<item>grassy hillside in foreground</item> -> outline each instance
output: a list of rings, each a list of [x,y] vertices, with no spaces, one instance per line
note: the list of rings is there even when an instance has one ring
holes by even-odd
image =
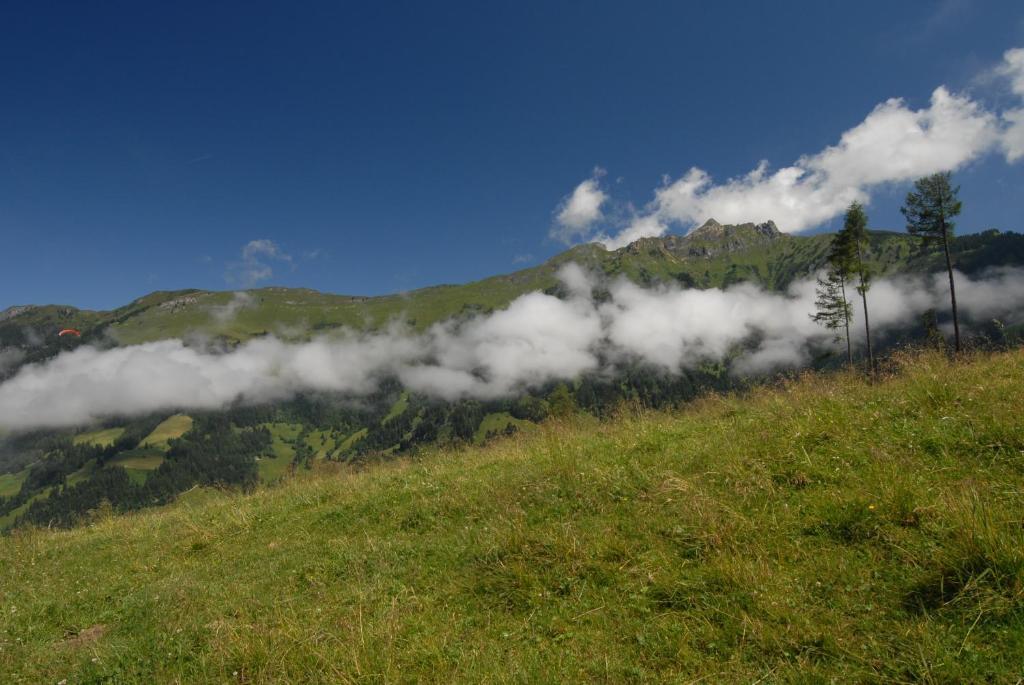
[[[188,496],[170,508],[120,517],[99,516],[91,526],[67,531],[20,531],[0,541],[0,676],[6,682],[499,682],[660,681],[755,682],[1018,682],[1024,655],[1024,353],[1017,351],[951,364],[935,354],[905,360],[896,374],[874,385],[850,374],[814,375],[744,397],[710,397],[680,412],[627,415],[606,423],[575,417],[481,447],[393,462],[359,471],[326,470],[247,495]]]

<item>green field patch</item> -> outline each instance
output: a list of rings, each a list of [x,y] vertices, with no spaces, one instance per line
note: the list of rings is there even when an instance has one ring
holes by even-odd
[[[0,517],[0,530],[1,530],[14,523],[17,517],[24,513],[29,507],[35,501],[47,498],[53,488],[48,488],[33,495],[24,503],[7,514]]]
[[[119,465],[126,469],[133,469],[147,471],[152,471],[159,467],[165,459],[159,455],[151,455],[147,456],[131,457],[124,459],[110,462],[113,465]]]
[[[162,451],[156,447],[141,447],[135,449],[122,452],[108,462],[111,465],[121,466],[126,469],[133,469],[145,471],[150,471],[156,469],[165,460]]]
[[[265,428],[270,432],[272,436],[283,440],[289,442],[296,440],[303,430],[302,424],[296,423],[275,422],[261,424],[261,427]]]
[[[337,440],[334,436],[334,431],[328,430],[312,431],[307,434],[305,441],[307,445],[313,451],[315,459],[322,459],[327,457],[335,448]]]
[[[295,448],[276,436],[272,438],[271,448],[276,458],[284,459],[289,462],[295,457]]]
[[[125,467],[125,471],[131,481],[137,485],[141,485],[144,484],[149,475],[152,471],[152,469],[129,468]]]
[[[168,441],[171,439],[179,438],[191,429],[193,424],[193,419],[187,415],[177,414],[168,418],[159,424],[139,445],[143,447],[147,446],[156,447],[166,451],[169,447]]]
[[[284,423],[283,422],[261,424],[261,427],[265,428],[271,433],[271,448],[274,454],[277,459],[282,459],[289,464],[295,455],[295,449],[292,443],[296,440],[301,433],[303,428],[301,424]]]
[[[215,487],[209,487],[195,486],[184,492],[178,494],[175,498],[175,507],[180,506],[187,508],[197,506],[202,506],[209,503],[214,502],[223,497],[223,491]]]
[[[77,445],[82,444],[87,444],[104,447],[112,445],[126,430],[122,427],[110,428],[83,433],[78,435],[73,438],[73,444]]]
[[[517,419],[507,412],[490,413],[483,419],[474,436],[474,442],[479,444],[484,442],[488,432],[492,431],[500,435],[510,424],[520,430],[532,428],[535,424],[527,420]]]
[[[96,463],[94,459],[89,461],[78,470],[68,476],[66,482],[66,486],[70,487],[86,480],[92,476],[96,469]]]
[[[288,471],[291,464],[291,457],[278,456],[274,457],[263,456],[256,459],[256,464],[260,481],[268,484],[276,482],[282,478]]]
[[[339,455],[343,454],[351,448],[368,433],[368,429],[362,428],[341,441],[335,454]]]
[[[20,489],[22,484],[28,475],[29,471],[27,468],[15,473],[0,474],[0,497],[10,496],[16,494]]]
[[[394,403],[389,412],[382,420],[382,423],[386,423],[404,413],[408,407],[409,403],[409,399],[408,392],[403,391],[398,400]]]

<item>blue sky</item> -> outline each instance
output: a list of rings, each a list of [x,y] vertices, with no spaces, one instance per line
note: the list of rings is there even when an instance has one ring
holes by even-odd
[[[377,294],[484,277],[534,264],[566,247],[550,236],[567,197],[599,167],[595,182],[606,198],[595,232],[613,234],[638,216],[651,215],[655,190],[697,166],[717,184],[748,173],[763,159],[775,170],[833,145],[888,98],[901,97],[907,110],[924,110],[938,85],[979,104],[996,117],[1020,104],[1006,84],[991,76],[1008,49],[1024,46],[1024,7],[1018,2],[889,2],[875,3],[600,3],[209,3],[19,3],[0,10],[0,305],[55,302],[90,308],[112,308],[153,290],[193,287],[227,290],[248,284],[302,286],[338,293]],[[970,157],[956,172],[965,205],[960,230],[1024,230],[1024,164],[995,151]],[[895,181],[869,187],[872,225],[901,229],[898,208],[908,183]]]

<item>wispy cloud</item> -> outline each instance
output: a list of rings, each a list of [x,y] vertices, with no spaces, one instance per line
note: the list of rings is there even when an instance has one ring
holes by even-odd
[[[185,164],[187,165],[191,165],[199,163],[213,158],[215,156],[211,154],[204,154],[188,160]]]
[[[13,367],[20,362],[25,356],[25,352],[17,348],[8,348],[0,347],[0,375],[4,374],[8,369]]]
[[[251,287],[274,276],[273,262],[292,264],[294,259],[270,239],[257,239],[249,242],[241,249],[241,261],[229,264],[224,279],[229,283],[246,287]]]
[[[221,326],[231,323],[241,310],[252,307],[256,305],[256,299],[249,293],[242,291],[238,291],[232,294],[232,298],[226,304],[211,306],[209,309],[211,316],[215,322]]]
[[[935,6],[933,10],[921,24],[922,28],[916,39],[928,39],[938,32],[954,25],[957,20],[961,18],[972,9],[970,0],[940,0]]]

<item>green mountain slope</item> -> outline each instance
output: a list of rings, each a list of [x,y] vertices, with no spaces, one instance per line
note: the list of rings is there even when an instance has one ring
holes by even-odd
[[[0,314],[0,347],[21,347],[30,353],[26,361],[43,358],[79,341],[53,338],[61,326],[82,328],[85,340],[130,344],[200,333],[238,342],[264,333],[303,339],[319,331],[340,326],[372,330],[399,319],[420,330],[449,317],[501,308],[522,294],[557,286],[556,272],[570,260],[609,276],[623,275],[641,284],[676,282],[691,287],[720,287],[747,280],[773,290],[783,290],[794,280],[811,275],[823,265],[832,235],[794,236],[780,233],[774,224],[723,226],[712,220],[684,237],[646,238],[612,252],[597,244],[576,246],[540,266],[463,285],[442,285],[389,296],[363,297],[328,294],[306,289],[273,287],[251,290],[241,297],[233,293],[192,290],[154,293],[111,312],[92,312],[57,306],[11,308]],[[868,258],[877,274],[939,271],[944,265],[938,251],[905,234],[873,231]],[[1024,264],[1024,235],[991,231],[955,239],[954,250],[957,266],[968,273],[1001,264]]]
[[[939,355],[905,359],[897,375],[872,384],[852,374],[806,375],[797,382],[740,396],[711,397],[679,412],[628,415],[606,423],[580,417],[547,423],[530,435],[355,471],[338,467],[246,495],[193,492],[169,508],[121,517],[97,514],[91,525],[68,531],[26,530],[0,540],[0,678],[6,682],[694,682],[1016,682],[1024,656],[1024,440],[1018,417],[1024,390],[1024,352],[977,357],[953,366]]]
[[[257,408],[238,407],[187,417],[169,417],[173,412],[133,418],[114,418],[100,426],[0,436],[0,529],[23,523],[68,526],[104,500],[121,512],[167,502],[196,484],[219,483],[240,486],[277,481],[284,474],[323,462],[363,462],[417,450],[425,446],[483,442],[499,434],[530,429],[547,415],[575,406],[600,417],[623,401],[661,408],[689,400],[707,391],[738,387],[719,364],[669,376],[644,367],[624,370],[620,378],[585,377],[563,387],[552,383],[503,400],[442,403],[425,396],[410,395],[391,383],[356,406],[342,398],[311,395]],[[691,287],[721,286],[748,280],[779,291],[797,279],[814,273],[822,264],[832,236],[795,237],[781,234],[773,224],[724,226],[711,221],[685,237],[646,238],[615,252],[594,244],[577,246],[538,267],[459,286],[430,287],[400,296],[366,298],[330,295],[304,289],[267,288],[240,293],[188,291],[154,293],[111,312],[87,312],[59,306],[17,308],[0,315],[0,342],[24,351],[24,362],[38,361],[86,342],[104,346],[195,335],[216,336],[229,343],[269,333],[300,340],[335,327],[372,328],[400,318],[418,329],[452,316],[468,316],[500,308],[523,293],[536,290],[561,291],[555,274],[570,260],[609,277],[625,276],[641,284],[676,283]],[[870,256],[877,274],[941,269],[941,256],[905,234],[872,233]],[[1003,263],[1024,263],[1024,237],[991,232],[956,240],[957,263],[968,273]],[[182,429],[156,447],[145,439],[164,420],[179,421]],[[65,325],[82,329],[84,338],[57,338],[55,332]],[[218,456],[202,446],[215,443],[227,452]]]

